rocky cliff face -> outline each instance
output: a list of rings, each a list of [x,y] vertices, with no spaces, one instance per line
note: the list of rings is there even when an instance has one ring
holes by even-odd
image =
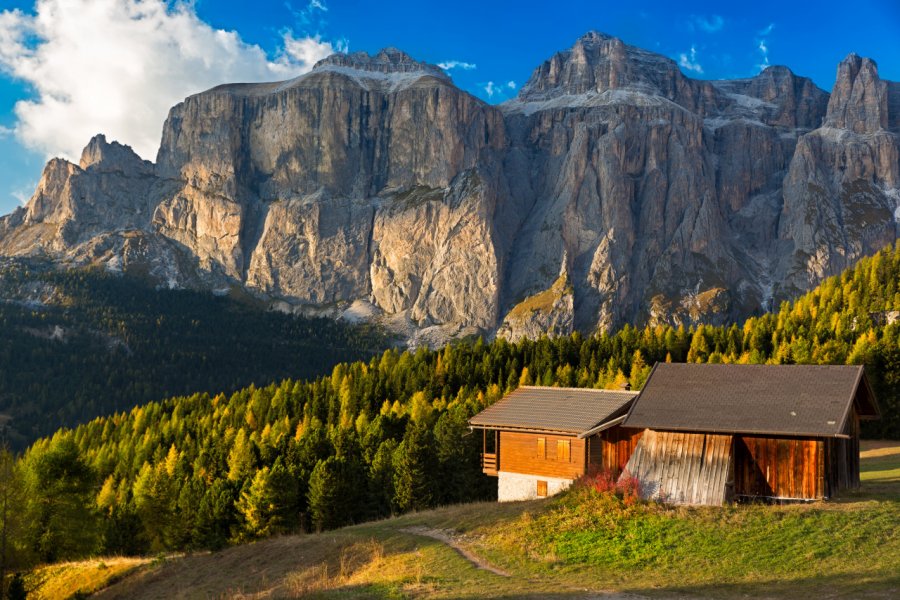
[[[79,165],[53,159],[28,206],[0,219],[0,254],[42,255],[66,264],[100,263],[114,269],[139,269],[171,286],[242,287],[284,309],[381,320],[412,338],[431,343],[468,332],[495,332],[512,338],[616,326],[624,322],[719,322],[761,310],[808,287],[897,237],[900,199],[900,85],[880,80],[874,62],[851,55],[840,66],[832,95],[780,66],[746,80],[696,81],[683,75],[672,60],[591,32],[538,67],[517,98],[495,108],[458,89],[442,71],[395,50],[330,56],[301,78],[279,83],[224,85],[186,99],[169,113],[155,165],[99,135],[88,145]]]

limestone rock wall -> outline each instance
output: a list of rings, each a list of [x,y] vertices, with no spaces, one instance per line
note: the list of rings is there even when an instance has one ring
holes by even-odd
[[[188,98],[170,111],[155,164],[141,159],[127,147],[98,136],[89,142],[78,165],[57,158],[49,162],[29,204],[0,219],[0,255],[46,257],[64,264],[102,264],[111,269],[141,269],[168,285],[217,289],[238,285],[284,309],[339,315],[364,305],[366,318],[379,319],[411,338],[438,339],[477,332],[516,339],[638,323],[725,322],[768,309],[897,238],[900,218],[900,84],[881,80],[874,61],[851,54],[839,66],[831,95],[784,67],[769,67],[754,78],[703,82],[684,76],[672,60],[592,31],[539,66],[516,98],[494,107],[455,87],[446,73],[390,47],[378,53],[333,54],[303,76],[284,82],[224,85]],[[565,289],[553,291],[562,271]]]

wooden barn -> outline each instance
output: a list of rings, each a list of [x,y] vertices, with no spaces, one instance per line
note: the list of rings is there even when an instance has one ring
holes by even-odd
[[[656,364],[638,398],[634,401],[622,427],[645,430],[625,469],[638,479],[644,496],[675,503],[717,505],[730,501],[754,498],[781,501],[831,498],[841,490],[859,487],[859,442],[860,420],[879,418],[878,405],[862,366],[674,364]]]
[[[642,432],[620,426],[637,392],[568,388],[522,386],[469,420],[471,428],[482,430],[483,440],[482,468],[486,474],[498,477],[498,500],[503,501],[521,500],[552,495],[566,488],[577,478],[592,468],[604,469],[620,472],[627,462]]]

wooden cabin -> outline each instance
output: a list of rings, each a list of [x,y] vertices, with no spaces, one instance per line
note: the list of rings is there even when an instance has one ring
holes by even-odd
[[[510,501],[549,496],[566,489],[574,480],[591,469],[608,469],[619,473],[627,462],[642,432],[620,426],[637,392],[569,388],[522,386],[469,420],[472,429],[481,429],[483,437],[482,467],[486,474],[498,477],[498,501]]]
[[[639,481],[643,496],[673,503],[719,505],[732,500],[761,499],[780,501],[824,499],[859,486],[859,442],[860,420],[879,418],[878,405],[862,366],[824,365],[760,365],[670,364],[657,363],[623,423],[624,428],[645,430],[625,469]]]

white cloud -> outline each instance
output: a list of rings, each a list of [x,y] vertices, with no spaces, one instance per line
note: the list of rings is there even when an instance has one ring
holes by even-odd
[[[760,70],[763,70],[769,66],[770,66],[769,57],[769,52],[766,40],[763,39],[758,41],[758,49],[760,53],[762,58],[762,62],[758,66]]]
[[[328,9],[324,2],[320,0],[310,0],[303,9],[294,9],[292,2],[286,2],[285,5],[290,10],[297,21],[303,25],[307,26],[316,25],[321,25],[323,22],[323,13],[327,13]]]
[[[9,136],[14,134],[16,129],[0,125],[0,138],[8,137]]]
[[[37,181],[32,181],[25,185],[14,189],[10,192],[14,199],[21,205],[26,205],[36,189],[39,182]]]
[[[760,62],[757,66],[760,72],[770,66],[769,55],[769,50],[767,38],[771,33],[775,27],[775,23],[771,23],[757,33],[759,37],[756,41],[757,46],[757,50],[760,54]]]
[[[701,74],[703,73],[702,65],[700,65],[697,59],[697,52],[696,47],[692,45],[689,52],[679,54],[679,59],[678,64],[686,70]]]
[[[98,132],[132,146],[142,157],[154,159],[167,109],[187,96],[224,82],[277,80],[297,76],[346,43],[336,45],[317,36],[295,37],[290,30],[283,33],[283,45],[272,59],[258,46],[245,43],[236,32],[215,29],[199,19],[190,3],[171,4],[163,0],[36,0],[33,15],[17,10],[0,11],[0,70],[32,87],[35,97],[16,103],[16,137],[26,146],[48,155],[76,159],[89,139]],[[309,5],[324,11],[324,6],[317,0]]]
[[[515,90],[517,84],[512,80],[505,82],[496,83],[493,81],[489,81],[481,85],[484,92],[485,92],[489,99],[493,99],[496,96],[501,99],[505,99],[508,95],[509,91]]]
[[[477,68],[477,64],[454,60],[439,62],[438,65],[440,68],[446,71],[453,69],[469,70],[473,70]]]
[[[723,29],[725,22],[722,16],[716,15],[712,15],[708,17],[702,16],[697,16],[693,17],[693,23],[695,23],[698,28],[708,33],[715,33]]]

